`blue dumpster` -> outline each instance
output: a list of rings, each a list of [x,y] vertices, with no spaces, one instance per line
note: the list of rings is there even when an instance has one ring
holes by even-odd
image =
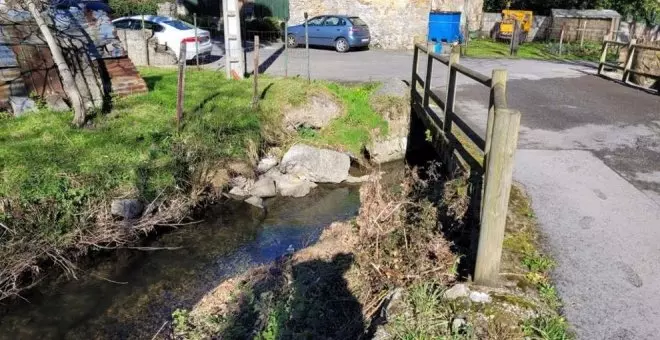
[[[450,42],[462,41],[460,26],[461,16],[461,12],[430,12],[429,17],[428,40],[436,42]]]

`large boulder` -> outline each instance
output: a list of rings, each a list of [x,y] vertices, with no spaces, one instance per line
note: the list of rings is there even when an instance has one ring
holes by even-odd
[[[134,219],[139,218],[142,214],[144,208],[142,204],[139,200],[135,199],[119,199],[111,201],[111,213],[113,216],[120,217],[124,219]]]
[[[276,186],[274,179],[269,177],[262,177],[254,183],[249,191],[250,195],[261,198],[275,197],[277,193]]]
[[[273,156],[267,156],[259,161],[259,162],[256,169],[257,173],[265,173],[269,171],[271,169],[278,165],[278,158]]]
[[[297,144],[290,148],[284,156],[279,167],[282,172],[286,174],[290,174],[313,182],[322,183],[341,183],[347,179],[350,166],[350,159],[348,155],[337,151],[322,149],[302,144]]]
[[[290,174],[283,174],[277,169],[273,169],[264,174],[264,178],[268,178],[274,180],[277,192],[280,196],[303,197],[310,193],[311,189],[318,187],[315,183],[303,178],[298,177]]]

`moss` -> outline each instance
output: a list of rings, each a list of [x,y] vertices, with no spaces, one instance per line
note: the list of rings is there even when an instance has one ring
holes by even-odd
[[[506,303],[511,305],[516,306],[521,308],[534,310],[537,309],[537,305],[535,303],[524,297],[519,295],[503,294],[493,294],[491,296],[494,302]]]

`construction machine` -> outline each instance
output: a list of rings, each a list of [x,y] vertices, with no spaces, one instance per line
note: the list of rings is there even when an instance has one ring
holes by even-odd
[[[526,10],[512,10],[507,8],[507,9],[502,10],[502,20],[496,24],[491,35],[492,39],[510,40],[513,36],[516,22],[518,22],[519,31],[518,32],[518,41],[521,43],[525,42],[532,28],[533,20],[533,12]]]

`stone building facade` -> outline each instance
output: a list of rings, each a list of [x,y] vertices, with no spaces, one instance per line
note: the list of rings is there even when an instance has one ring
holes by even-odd
[[[348,0],[289,0],[290,25],[298,24],[304,22],[304,12],[308,12],[310,17],[325,14],[343,14],[359,16],[369,25],[372,37],[372,46],[387,49],[409,49],[413,47],[414,42],[425,42],[428,34],[429,11],[458,11],[467,14],[462,16],[463,24],[467,20],[471,30],[477,30],[480,26],[483,4],[483,0]]]

